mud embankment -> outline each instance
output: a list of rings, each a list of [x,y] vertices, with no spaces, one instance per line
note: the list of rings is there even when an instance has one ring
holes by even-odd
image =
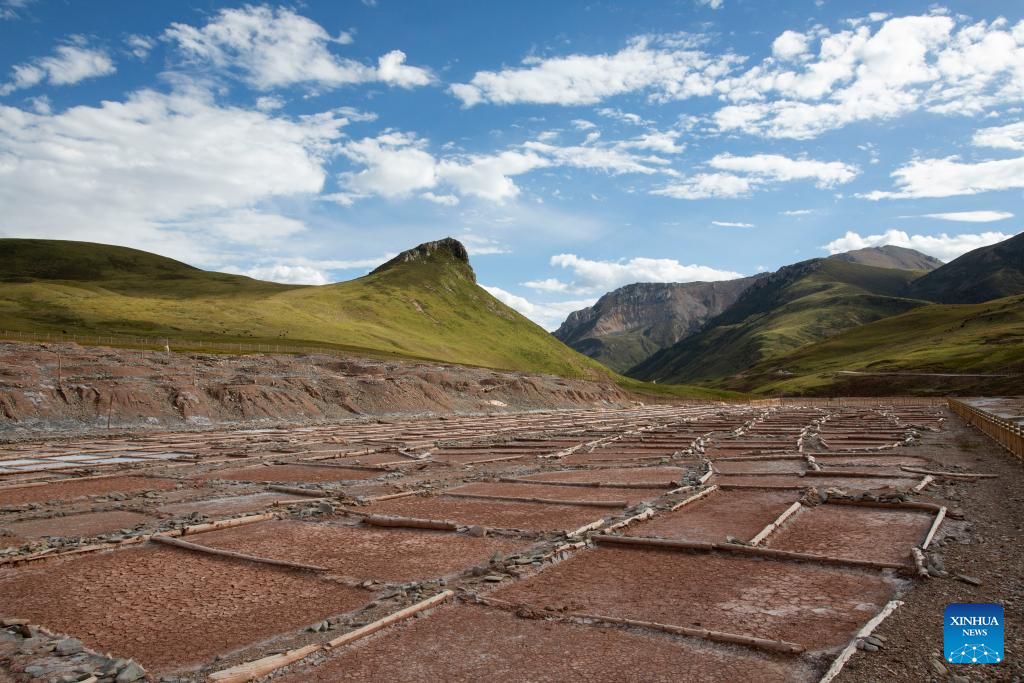
[[[613,384],[448,365],[319,356],[238,356],[174,353],[79,346],[75,344],[29,344],[0,342],[0,438],[47,430],[66,431],[125,429],[149,426],[165,429],[235,423],[316,422],[365,415],[394,415],[468,413],[631,405],[631,396]]]

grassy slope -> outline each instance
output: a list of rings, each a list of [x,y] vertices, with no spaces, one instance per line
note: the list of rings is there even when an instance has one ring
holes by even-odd
[[[822,391],[835,384],[838,371],[940,373],[987,373],[1024,369],[1024,295],[977,304],[924,306],[903,314],[881,320],[847,331],[832,338],[771,359],[757,365],[728,383],[736,388],[753,389],[761,393],[798,393]],[[783,377],[780,371],[792,374]]]
[[[206,272],[169,259],[131,249],[78,242],[0,239],[0,330],[169,336],[179,340],[313,344],[334,346],[357,354],[389,355],[573,377],[611,378],[644,394],[645,386],[622,378],[571,349],[476,285],[470,266],[443,250],[418,261],[394,263],[385,269],[351,281],[317,287],[274,284],[228,274]],[[652,389],[663,395],[710,397],[735,395],[731,392],[683,387]]]
[[[737,373],[766,359],[830,337],[841,332],[875,320],[902,313],[926,303],[901,296],[917,272],[879,268],[830,259],[819,259],[784,268],[751,288],[731,307],[707,324],[705,330],[655,355],[629,372],[634,378],[664,382],[688,382],[720,379]]]

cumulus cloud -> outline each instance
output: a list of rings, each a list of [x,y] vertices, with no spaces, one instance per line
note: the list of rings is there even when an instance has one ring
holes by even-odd
[[[139,59],[145,59],[156,45],[157,41],[150,37],[138,34],[133,34],[128,36],[125,40],[126,45],[133,56]]]
[[[576,300],[541,303],[532,302],[521,296],[513,294],[496,286],[480,285],[498,300],[522,314],[548,331],[554,331],[568,315],[574,311],[590,306],[596,302],[596,298]]]
[[[426,85],[436,80],[430,69],[407,65],[405,52],[394,50],[382,55],[375,65],[337,56],[329,48],[333,45],[344,45],[352,42],[351,34],[343,32],[334,37],[319,24],[288,9],[263,6],[246,6],[241,8],[221,10],[211,21],[201,28],[182,23],[173,23],[164,33],[164,39],[175,44],[190,61],[200,65],[207,65],[235,76],[257,89],[266,90],[298,84],[333,87],[349,84],[375,82],[406,88]]]
[[[680,199],[735,198],[748,195],[755,186],[759,185],[762,181],[758,178],[746,177],[725,173],[701,173],[651,191],[651,194]]]
[[[525,59],[522,67],[476,73],[469,83],[458,83],[451,86],[449,91],[467,107],[483,103],[500,104],[528,103],[565,105],[569,106],[595,104],[613,96],[634,92],[648,91],[651,98],[658,101],[671,101],[712,94],[715,80],[729,71],[740,59],[730,54],[715,57],[665,36],[639,36],[632,39],[624,49],[612,54],[584,55],[578,54],[545,59],[533,57]]]
[[[572,271],[572,282],[566,284],[565,289],[558,289],[557,280],[534,281],[527,286],[544,291],[567,291],[579,294],[602,293],[636,282],[682,282],[727,280],[743,276],[739,273],[697,265],[685,265],[674,259],[637,257],[626,260],[613,261],[588,259],[572,254],[564,253],[551,256],[550,265]]]
[[[704,6],[708,7],[714,10],[721,9],[724,5],[724,0],[697,0],[698,4]]]
[[[1024,157],[983,161],[974,163],[961,161],[957,155],[939,159],[917,159],[891,173],[897,189],[893,191],[875,191],[862,195],[869,200],[910,198],[937,198],[976,194],[984,192],[1024,188]]]
[[[996,104],[1024,99],[1024,21],[1012,26],[1003,18],[988,22],[964,23],[963,19],[936,13],[927,15],[886,18],[880,14],[867,21],[853,21],[850,29],[836,32],[821,28],[813,36],[786,30],[773,42],[773,57],[738,75],[717,80],[714,90],[729,103],[713,115],[719,129],[772,137],[806,139],[857,121],[886,119],[923,109],[942,114],[976,114]]]
[[[924,214],[923,217],[947,221],[980,223],[1001,221],[1014,217],[1013,213],[1003,211],[983,210],[970,211],[939,213]]]
[[[10,229],[40,237],[93,240],[101,227],[105,241],[137,247],[200,262],[211,262],[224,240],[246,244],[268,244],[303,230],[303,224],[264,206],[271,200],[314,195],[321,191],[326,177],[325,164],[349,119],[336,112],[293,118],[217,105],[203,93],[162,94],[141,90],[124,101],[107,101],[96,107],[76,106],[56,114],[35,113],[0,105],[0,211]]]
[[[617,143],[604,146],[583,145],[561,146],[535,140],[492,154],[450,154],[439,157],[428,151],[428,141],[410,133],[387,131],[375,137],[349,141],[342,146],[342,153],[363,169],[341,174],[340,179],[346,191],[337,201],[348,203],[361,196],[380,196],[394,199],[407,197],[415,193],[427,200],[450,205],[457,203],[460,196],[470,196],[494,202],[503,202],[521,193],[513,178],[537,169],[559,167],[602,171],[614,175],[631,173],[640,174],[660,173],[666,161],[657,157],[636,155]],[[442,187],[449,192],[436,192]]]
[[[975,146],[1008,149],[1018,151],[1024,151],[1024,121],[1014,123],[1002,126],[985,128],[976,131],[972,141]]]
[[[69,85],[91,78],[109,75],[116,71],[113,61],[104,51],[87,47],[81,39],[75,44],[71,44],[58,46],[52,55],[16,65],[12,67],[9,81],[0,86],[0,96],[6,96],[17,90],[34,87],[45,82],[51,85]]]
[[[786,30],[773,41],[772,47],[773,55],[777,58],[783,60],[792,60],[807,54],[810,37],[802,33],[790,30]]]
[[[330,281],[325,273],[318,269],[306,266],[296,266],[280,264],[263,264],[244,269],[233,267],[225,267],[223,272],[229,272],[267,281],[290,284],[319,285],[328,284]]]
[[[911,235],[906,232],[893,229],[882,234],[868,235],[861,235],[857,232],[849,231],[842,237],[827,244],[822,248],[830,254],[834,254],[862,248],[891,245],[914,249],[944,261],[948,261],[958,257],[969,251],[1005,240],[1014,235],[997,232],[988,232],[973,234],[948,235],[944,233],[937,235]]]
[[[803,158],[794,159],[780,155],[762,154],[747,156],[737,156],[730,154],[718,154],[706,163],[721,172],[697,174],[654,190],[652,194],[681,199],[728,198],[748,195],[754,188],[774,183],[802,180],[813,180],[818,188],[829,188],[849,182],[859,174],[859,167],[841,162],[827,162]]]

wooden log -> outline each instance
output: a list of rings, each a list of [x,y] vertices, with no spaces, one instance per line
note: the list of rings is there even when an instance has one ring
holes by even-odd
[[[164,535],[173,537],[191,535],[222,529],[230,528],[252,524],[270,520],[277,518],[277,513],[271,512],[235,518],[188,526],[165,533]]]
[[[805,651],[804,647],[798,644],[786,641],[760,638],[753,636],[703,629],[622,618],[603,615],[595,615],[583,613],[572,613],[571,616],[581,619],[593,620],[655,630],[673,634],[700,638],[716,642],[743,645],[753,648],[788,654],[799,654]]]
[[[791,516],[800,510],[802,506],[798,500],[788,508],[774,521],[770,523],[750,541],[750,545],[757,546],[767,538],[772,533],[777,529]]]
[[[364,499],[370,502],[376,502],[389,500],[418,495],[425,493],[427,492],[424,490],[412,490],[391,494],[387,494]]]
[[[943,507],[936,504],[918,501],[907,501],[899,502],[879,501],[857,500],[829,497],[826,504],[866,507],[873,507],[889,509],[919,510],[933,512],[937,513]]]
[[[496,495],[484,494],[463,493],[452,491],[441,492],[442,496],[472,499],[549,504],[607,508],[624,508],[628,506],[628,501],[604,501],[553,499],[549,499],[537,497]]]
[[[324,490],[311,490],[298,487],[294,487],[279,485],[268,485],[267,489],[271,491],[295,495],[322,498],[325,492]]]
[[[612,536],[602,534],[591,537],[598,545],[616,545],[668,550],[706,552],[723,552],[781,560],[813,562],[833,565],[862,567],[876,569],[906,569],[907,565],[903,564],[842,558],[790,551],[772,549],[727,543],[722,544],[716,543],[696,542],[657,538]]]
[[[631,484],[615,482],[582,482],[560,481],[550,481],[520,478],[510,477],[502,477],[497,480],[502,483],[513,483],[540,484],[552,486],[583,487],[592,488],[665,489],[671,487],[658,483],[635,483]]]
[[[427,529],[446,530],[450,531],[457,530],[459,525],[456,522],[444,520],[438,520],[371,514],[363,518],[363,522],[369,525],[381,527],[414,528]]]
[[[407,619],[418,613],[442,603],[454,596],[454,591],[446,590],[390,615],[342,635],[326,643],[326,648],[335,648],[356,641],[380,630],[390,625]]]
[[[837,477],[848,478],[878,478],[883,479],[902,478],[917,479],[917,476],[898,474],[881,474],[873,472],[855,471],[845,471],[834,469],[826,470],[809,470],[804,472],[802,476],[810,478],[820,477],[823,478]]]
[[[646,508],[645,510],[624,520],[622,520],[608,527],[605,531],[605,533],[628,526],[638,521],[642,521],[650,518],[655,515],[655,510],[652,508]]]
[[[571,537],[579,536],[586,532],[599,528],[606,522],[603,518],[582,526],[574,530],[568,530],[565,532],[566,536]]]
[[[958,479],[968,480],[981,479],[998,478],[998,474],[974,473],[961,473],[934,471],[902,465],[901,464],[900,469],[911,473],[927,475],[937,478]]]
[[[236,552],[217,549],[199,545],[168,536],[156,534],[150,537],[151,541],[196,552],[245,561],[293,569],[318,572],[328,572],[327,568],[317,566],[271,559]]]
[[[918,484],[914,486],[912,490],[915,492],[920,492],[930,484],[935,479],[930,475],[926,475]]]
[[[323,644],[312,644],[307,646],[248,662],[210,674],[206,680],[212,683],[245,683],[270,673],[282,667],[293,663],[323,649]]]
[[[670,511],[675,511],[718,490],[721,488],[717,485],[713,485],[673,505],[670,509]]]
[[[643,628],[679,635],[694,637],[725,643],[745,645],[751,647],[789,654],[798,654],[805,651],[805,647],[786,641],[765,639],[752,636],[729,633],[707,629],[689,627],[579,612],[565,613],[555,612],[528,604],[511,602],[492,597],[475,596],[475,601],[481,604],[516,613],[524,612],[535,615],[541,614],[545,618],[554,618],[560,620],[569,620],[573,619],[599,622]]]
[[[928,532],[921,546],[921,550],[926,550],[931,542],[946,514],[946,508],[942,506],[936,515],[935,519]]]
[[[872,634],[875,628],[899,606],[904,603],[894,599],[886,605],[883,610],[860,629],[851,642],[845,647],[820,680],[819,683],[830,683],[838,676],[846,662],[851,658],[856,651],[858,641]]]

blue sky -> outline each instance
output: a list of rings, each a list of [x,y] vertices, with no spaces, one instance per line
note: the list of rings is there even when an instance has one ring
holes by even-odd
[[[0,236],[90,240],[147,249],[200,266],[284,281],[323,283],[358,277],[390,254],[448,234],[466,242],[482,285],[547,328],[610,289],[632,282],[724,279],[853,248],[890,243],[917,248],[945,260],[1020,232],[1024,174],[1024,11],[1020,2],[840,2],[836,0],[678,0],[674,2],[310,2],[286,4],[0,0]]]

